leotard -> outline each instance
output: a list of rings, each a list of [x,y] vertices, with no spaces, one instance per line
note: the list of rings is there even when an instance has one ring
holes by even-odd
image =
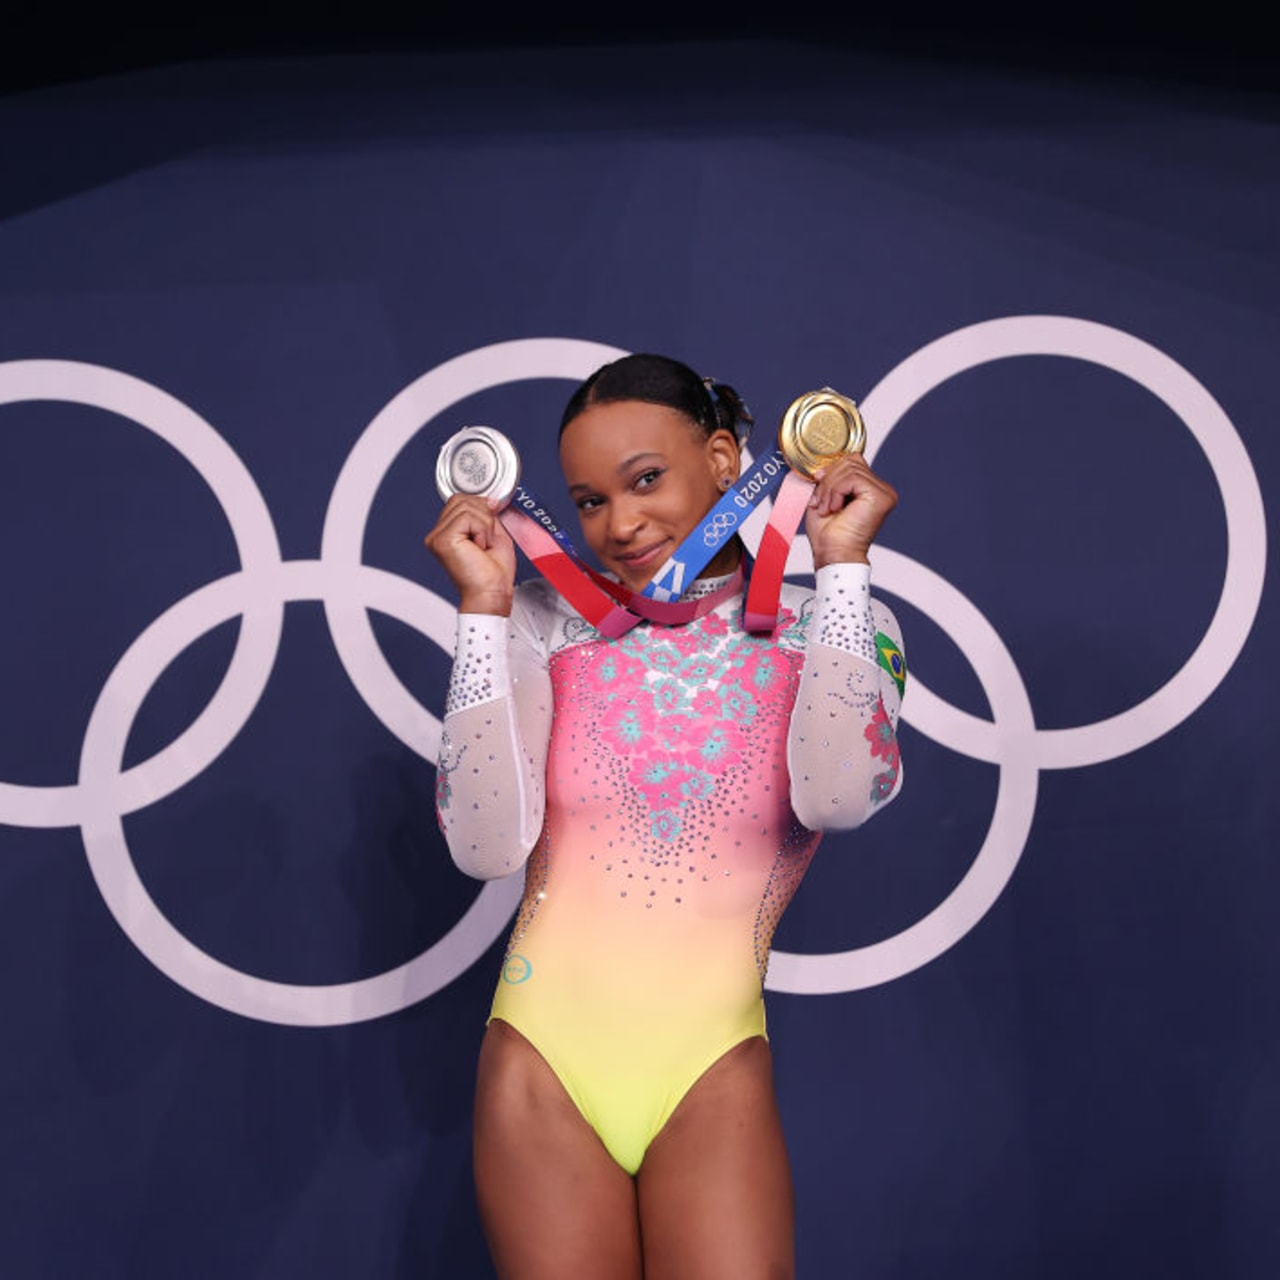
[[[741,629],[741,594],[682,627],[641,624],[619,640],[605,640],[540,579],[519,586],[511,619],[461,614],[437,777],[437,807],[453,858],[468,874],[489,879],[525,868],[525,889],[490,1013],[520,1031],[543,1056],[617,1162],[634,1174],[653,1138],[702,1072],[741,1039],[765,1033],[762,987],[773,931],[810,862],[822,830],[857,826],[897,793],[902,778],[896,728],[905,671],[898,628],[890,612],[871,596],[866,566],[838,565],[819,570],[816,589],[787,585],[778,627],[771,636],[752,636]],[[693,594],[720,585],[702,581]]]

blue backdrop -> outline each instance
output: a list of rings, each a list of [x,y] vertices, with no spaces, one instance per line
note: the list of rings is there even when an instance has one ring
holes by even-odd
[[[877,588],[900,614],[914,674],[905,706],[903,797],[864,830],[825,843],[778,936],[768,1011],[798,1190],[802,1277],[1274,1277],[1280,1264],[1280,950],[1276,930],[1276,678],[1265,663],[1280,626],[1263,570],[1280,446],[1272,429],[1280,314],[1280,138],[1271,101],[1133,82],[1049,80],[795,46],[721,45],[184,66],[0,99],[0,532],[0,995],[2,999],[0,1273],[20,1277],[480,1277],[491,1276],[471,1199],[468,1126],[473,1064],[516,885],[479,886],[452,870],[430,804],[451,622],[447,586],[420,544],[438,509],[431,479],[439,441],[467,421],[496,424],[520,441],[534,486],[558,495],[552,431],[568,389],[611,349],[666,351],[743,390],[766,437],[793,396],[829,382],[864,402],[877,465],[903,495],[875,564]]]

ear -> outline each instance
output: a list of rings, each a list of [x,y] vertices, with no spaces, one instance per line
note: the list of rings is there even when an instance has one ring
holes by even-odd
[[[705,445],[707,459],[713,476],[719,489],[726,490],[738,477],[741,465],[740,446],[734,433],[726,429],[716,429],[706,440]]]

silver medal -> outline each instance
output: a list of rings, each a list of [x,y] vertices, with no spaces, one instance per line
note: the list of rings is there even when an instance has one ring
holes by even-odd
[[[442,498],[446,500],[455,493],[483,496],[496,499],[502,508],[509,503],[519,484],[521,471],[519,455],[511,441],[499,431],[486,426],[468,426],[448,439],[441,447],[436,466],[436,486]]]

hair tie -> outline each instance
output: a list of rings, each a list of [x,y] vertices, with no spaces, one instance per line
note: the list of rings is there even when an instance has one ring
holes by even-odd
[[[735,405],[732,397],[727,399],[720,394],[716,380],[710,377],[703,377],[702,382],[710,404],[711,409],[709,425],[714,430],[729,428],[741,442],[745,438]],[[727,424],[722,422],[720,411],[722,405],[727,406],[731,421]]]
[[[701,380],[708,397],[712,411],[711,425],[715,428],[722,428],[731,430],[741,444],[745,442],[750,435],[754,420],[753,416],[745,403],[733,388],[727,388],[728,394],[722,396],[716,379],[704,376]],[[719,409],[723,406],[727,408],[730,418],[729,424],[722,423]]]

